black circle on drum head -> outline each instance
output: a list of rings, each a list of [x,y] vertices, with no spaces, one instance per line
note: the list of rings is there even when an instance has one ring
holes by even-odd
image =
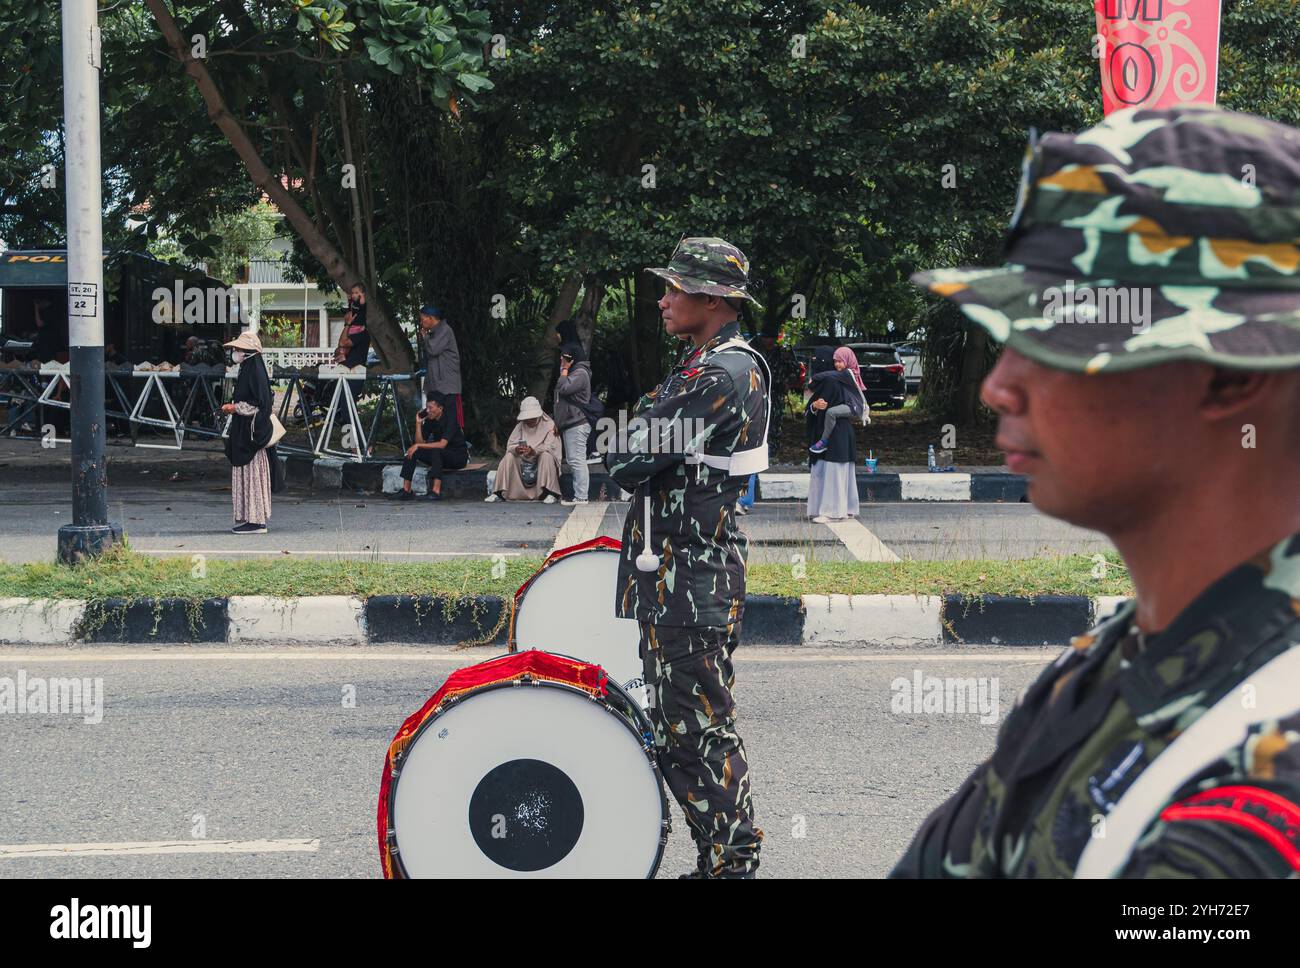
[[[496,766],[481,779],[471,796],[468,819],[472,835],[482,853],[495,863],[510,870],[531,872],[543,870],[563,861],[580,839],[584,821],[583,801],[577,787],[569,776],[550,763],[533,759],[516,759]]]

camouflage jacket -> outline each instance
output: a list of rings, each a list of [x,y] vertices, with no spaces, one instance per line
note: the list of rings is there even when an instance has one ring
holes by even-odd
[[[994,754],[925,822],[891,877],[1067,877],[1073,874],[1091,836],[1104,835],[1104,820],[1139,776],[1185,729],[1232,691],[1249,692],[1251,674],[1287,650],[1300,647],[1300,538],[1298,534],[1244,563],[1206,589],[1166,630],[1142,642],[1130,629],[1136,605],[1130,601],[1086,635],[1079,637],[1019,698],[1001,727]],[[1300,854],[1300,682],[1295,685],[1295,714],[1253,725],[1243,743],[1196,771],[1147,825],[1121,871],[1124,877],[1298,876]]]
[[[666,626],[721,626],[740,620],[743,613],[747,541],[736,524],[735,505],[748,480],[703,463],[686,464],[686,451],[698,448],[706,455],[721,456],[762,444],[768,408],[766,380],[759,364],[744,350],[717,351],[720,345],[739,336],[739,324],[733,320],[703,347],[687,354],[661,385],[640,399],[632,414],[626,439],[616,439],[605,455],[613,479],[634,495],[622,532],[623,549],[618,574],[616,609],[618,616]],[[646,496],[650,496],[652,550],[661,560],[657,571],[640,572],[635,560],[642,551]],[[646,419],[648,427],[638,431],[637,418]]]

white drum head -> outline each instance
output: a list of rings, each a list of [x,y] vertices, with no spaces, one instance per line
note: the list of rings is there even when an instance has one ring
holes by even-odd
[[[648,707],[648,698],[639,651],[639,626],[634,620],[621,618],[614,613],[619,552],[604,548],[595,548],[566,556],[539,572],[519,600],[514,629],[514,651],[538,650],[565,654],[586,662],[598,664],[644,709]]]
[[[397,857],[408,877],[648,877],[658,868],[666,808],[658,774],[627,721],[577,689],[544,684],[488,688],[472,695],[429,720],[403,757],[391,796]]]

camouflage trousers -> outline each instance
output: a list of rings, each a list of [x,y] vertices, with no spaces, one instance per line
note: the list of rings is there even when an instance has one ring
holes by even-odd
[[[645,680],[654,705],[648,712],[653,725],[659,765],[670,790],[682,809],[699,853],[699,872],[716,877],[752,876],[758,867],[762,831],[754,825],[747,764],[743,744],[735,728],[734,677],[731,655],[739,642],[739,622],[728,626],[675,627],[659,626],[642,622],[640,644]]]

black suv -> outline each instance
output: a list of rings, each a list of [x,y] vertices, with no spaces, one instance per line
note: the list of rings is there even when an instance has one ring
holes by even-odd
[[[906,400],[905,365],[897,349],[886,343],[849,342],[833,344],[847,346],[852,349],[859,363],[865,388],[865,395],[869,405],[883,405],[891,409],[903,408]],[[831,344],[821,342],[796,346],[795,355],[811,371],[811,363],[817,346]]]

